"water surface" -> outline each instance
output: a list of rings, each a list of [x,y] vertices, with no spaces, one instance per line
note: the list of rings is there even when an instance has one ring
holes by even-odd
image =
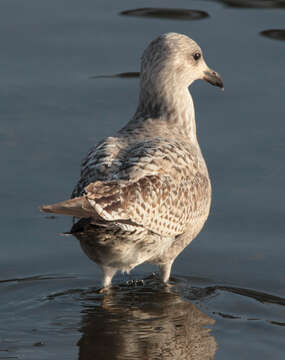
[[[284,29],[283,1],[236,2],[234,6],[224,7],[225,2],[183,0],[178,4],[183,9],[194,9],[210,15],[202,21],[198,21],[119,15],[126,10],[153,7],[153,2],[136,0],[121,2],[85,0],[81,3],[74,1],[2,0],[0,7],[0,39],[1,45],[0,68],[0,122],[2,250],[0,254],[0,338],[0,359],[88,359],[101,356],[112,359],[156,358],[158,352],[169,358],[187,358],[196,351],[194,358],[235,359],[284,359],[285,294],[284,155],[284,42],[260,35],[265,29]],[[156,35],[170,31],[182,32],[192,37],[203,47],[207,63],[222,75],[225,85],[224,93],[202,82],[197,82],[190,88],[195,102],[199,141],[208,165],[213,185],[213,203],[209,220],[200,235],[177,259],[173,268],[172,286],[168,289],[161,288],[155,279],[146,279],[143,286],[126,286],[127,281],[148,277],[156,269],[148,266],[138,267],[129,278],[120,275],[115,279],[116,289],[106,297],[99,293],[101,271],[81,252],[78,242],[74,238],[58,235],[70,229],[71,220],[64,217],[47,216],[39,212],[39,205],[67,199],[78,178],[80,160],[92,144],[120,128],[135,112],[138,93],[138,79],[134,76],[121,77],[121,73],[137,73],[142,50]],[[165,9],[172,8],[174,3],[168,0],[159,5]],[[89,79],[93,76],[120,74],[114,77]],[[193,339],[192,324],[198,337]]]

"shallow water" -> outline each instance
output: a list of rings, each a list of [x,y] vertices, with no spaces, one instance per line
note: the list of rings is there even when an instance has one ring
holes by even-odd
[[[92,0],[74,1],[2,0],[0,15],[0,88],[1,220],[2,234],[0,260],[0,359],[136,359],[189,359],[284,359],[285,291],[284,158],[284,35],[265,31],[275,29],[284,30],[284,5],[283,1],[179,1],[180,8],[205,12],[210,16],[196,21],[154,17],[119,15],[124,11],[161,6],[169,11],[174,5],[170,0],[154,4],[149,1],[100,2]],[[191,88],[196,107],[199,140],[208,165],[213,185],[213,204],[210,217],[203,231],[175,262],[170,288],[162,288],[154,277],[126,287],[127,280],[147,278],[156,268],[144,266],[134,270],[130,278],[120,275],[115,279],[116,287],[107,295],[98,294],[101,275],[97,267],[86,258],[75,239],[58,235],[70,229],[71,222],[69,218],[49,216],[39,213],[39,205],[67,199],[78,177],[80,160],[92,144],[122,126],[132,115],[136,107],[138,88],[137,72],[141,53],[149,41],[159,34],[171,31],[182,32],[194,38],[203,48],[207,63],[222,75],[225,85],[224,93],[202,82],[197,82]]]

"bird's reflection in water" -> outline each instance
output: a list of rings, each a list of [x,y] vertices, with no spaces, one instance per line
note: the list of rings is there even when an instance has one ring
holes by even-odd
[[[183,289],[177,289],[171,285],[165,286],[156,276],[152,276],[135,286],[123,284],[111,288],[102,295],[95,291],[88,291],[84,296],[82,304],[84,308],[81,328],[82,336],[78,343],[80,360],[119,359],[213,359],[217,346],[214,338],[210,333],[208,326],[213,324],[214,320],[197,308],[194,304],[181,298],[178,291],[183,293]],[[98,236],[94,227],[88,225],[88,221],[81,220],[72,227],[71,233],[80,240],[81,246],[88,256],[100,264],[105,262],[112,254],[96,240]],[[197,300],[201,300],[204,295],[197,295]]]
[[[193,304],[184,300],[169,288],[159,283],[153,278],[145,281],[144,285],[130,288],[122,285],[108,291],[104,296],[101,306],[91,305],[92,297],[89,305],[85,303],[81,328],[82,336],[78,343],[80,360],[107,359],[193,359],[213,359],[217,348],[215,340],[207,326],[214,324],[214,320],[200,310]]]

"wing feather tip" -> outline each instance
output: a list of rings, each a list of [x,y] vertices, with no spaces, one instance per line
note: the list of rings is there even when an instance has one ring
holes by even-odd
[[[40,209],[41,212],[52,213],[52,210],[50,205],[42,205],[41,204]]]

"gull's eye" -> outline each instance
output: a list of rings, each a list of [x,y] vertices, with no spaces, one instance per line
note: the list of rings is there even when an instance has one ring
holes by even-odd
[[[198,61],[200,58],[201,56],[202,55],[198,52],[194,54],[193,57],[195,61]]]

